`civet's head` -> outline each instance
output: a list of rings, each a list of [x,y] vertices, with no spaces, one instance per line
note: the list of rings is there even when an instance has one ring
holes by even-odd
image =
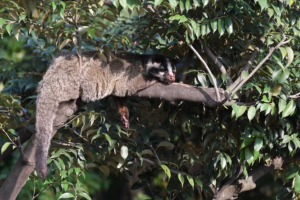
[[[151,55],[153,56],[149,56],[146,63],[145,64],[145,74],[148,76],[154,77],[158,79],[159,81],[164,82],[170,84],[175,81],[175,76],[176,68],[174,62],[174,61],[169,58],[165,57],[161,55]]]

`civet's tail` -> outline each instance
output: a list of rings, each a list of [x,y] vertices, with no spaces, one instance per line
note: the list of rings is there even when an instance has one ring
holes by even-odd
[[[36,138],[35,142],[36,146],[35,158],[36,168],[38,172],[42,178],[45,178],[47,174],[47,165],[46,163],[49,149],[51,141],[53,134],[53,125],[55,117],[56,112],[58,108],[58,103],[57,99],[49,97],[49,95],[44,96],[42,92],[38,96],[37,100],[36,119]]]

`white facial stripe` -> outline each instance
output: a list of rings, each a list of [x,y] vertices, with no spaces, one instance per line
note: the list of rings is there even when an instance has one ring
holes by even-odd
[[[167,66],[168,72],[172,77],[174,75],[173,72],[171,64],[168,59],[168,65]]]

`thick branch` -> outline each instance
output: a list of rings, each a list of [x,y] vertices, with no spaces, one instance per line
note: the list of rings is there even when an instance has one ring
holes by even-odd
[[[35,163],[35,135],[33,135],[24,150],[24,154],[28,159],[29,163],[24,163],[21,157],[20,157],[10,173],[3,184],[0,190],[0,199],[11,200],[15,200],[20,191],[25,184],[28,178],[34,169]],[[69,116],[73,114],[77,107],[74,101],[62,103],[59,108],[56,114],[56,119],[54,120],[53,133],[53,137],[56,132],[67,120]]]
[[[216,97],[216,92],[214,88],[206,88],[187,85],[178,83],[174,83],[170,85],[160,84],[162,83],[158,83],[153,85],[134,94],[133,96],[149,98],[157,98],[165,100],[171,102],[185,101],[194,102],[199,102],[203,103],[207,106],[211,107],[215,107],[219,105],[219,101]],[[221,88],[218,88],[218,91],[221,95],[221,102],[225,102],[228,98],[228,93]]]
[[[238,194],[242,192],[248,191],[253,189],[257,186],[255,182],[260,178],[270,172],[281,169],[284,163],[282,157],[276,157],[267,165],[260,165],[251,171],[247,180],[243,179],[240,179],[236,181],[231,185],[227,185],[225,184],[215,195],[214,200],[219,200],[236,199],[238,198]]]
[[[225,68],[224,66],[212,52],[208,46],[206,45],[204,45],[204,50],[208,56],[214,63],[215,64],[216,64],[219,69],[221,73],[227,76],[227,79],[230,85],[231,84],[233,83],[231,78],[229,74]]]

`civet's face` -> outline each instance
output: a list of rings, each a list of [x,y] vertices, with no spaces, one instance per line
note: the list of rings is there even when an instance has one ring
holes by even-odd
[[[175,81],[175,77],[176,69],[175,65],[172,61],[172,60],[163,56],[159,55],[153,55],[148,61],[148,62],[146,65],[146,75],[154,77],[158,79],[159,81],[164,82],[170,84]]]

